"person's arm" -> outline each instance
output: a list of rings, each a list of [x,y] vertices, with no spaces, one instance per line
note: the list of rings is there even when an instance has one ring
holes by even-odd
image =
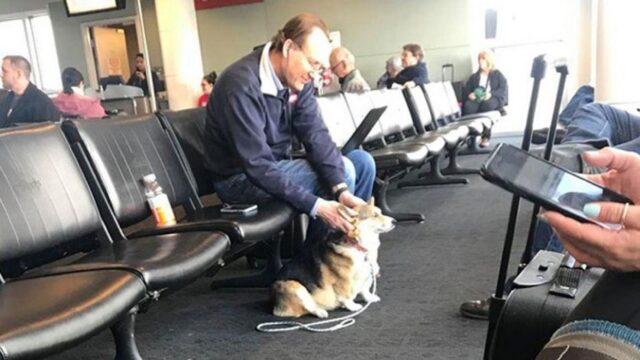
[[[158,74],[154,71],[152,71],[152,76],[154,87],[155,92],[161,92],[165,90],[162,81],[160,81]]]
[[[475,78],[477,73],[473,73],[469,78],[465,84],[464,89],[463,99],[469,99],[473,101],[475,100],[475,96],[474,91],[477,86],[475,83],[476,83]]]
[[[304,144],[308,161],[309,161],[329,187],[333,187],[344,182],[344,166],[341,155],[334,143],[322,119],[317,105],[317,101],[313,95],[313,86],[307,85],[299,95],[297,102],[292,110],[293,129],[298,139]]]
[[[493,70],[491,76],[496,80],[492,82],[491,91],[492,96],[498,100],[501,106],[507,105],[508,89],[507,80],[499,70]]]
[[[229,89],[223,93],[219,93],[220,99],[216,103],[216,111],[220,111],[219,116],[224,119],[226,126],[223,131],[233,145],[248,178],[252,183],[276,198],[286,201],[302,212],[310,213],[318,197],[290,181],[276,166],[276,161],[269,146],[264,132],[265,118],[260,102],[254,95],[242,89]]]

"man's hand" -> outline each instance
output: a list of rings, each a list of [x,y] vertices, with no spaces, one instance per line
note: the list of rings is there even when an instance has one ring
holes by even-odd
[[[138,71],[136,71],[136,76],[141,80],[145,80],[146,76],[145,76],[144,72]]]
[[[403,88],[412,88],[416,86],[416,83],[415,82],[411,80],[412,81],[407,81],[403,86]]]
[[[340,203],[333,201],[328,201],[323,199],[319,199],[317,211],[317,216],[321,218],[327,225],[334,229],[341,231],[346,234],[350,232],[353,228],[353,226],[344,216],[340,211]]]
[[[366,204],[366,202],[360,198],[355,196],[351,192],[347,191],[345,191],[340,194],[339,199],[338,199],[340,203],[350,208],[353,208],[357,206],[364,205]]]

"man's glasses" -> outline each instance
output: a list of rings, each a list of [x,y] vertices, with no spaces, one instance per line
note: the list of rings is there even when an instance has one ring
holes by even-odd
[[[320,74],[325,70],[321,62],[313,58],[306,55],[302,49],[302,47],[295,42],[292,43],[296,46],[296,50],[300,52],[303,56],[307,64],[312,68],[314,73],[316,74]]]

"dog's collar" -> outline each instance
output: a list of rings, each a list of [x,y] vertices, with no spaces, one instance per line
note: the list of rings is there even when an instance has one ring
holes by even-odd
[[[367,253],[368,251],[367,249],[358,243],[357,242],[351,245],[357,250],[364,253]]]

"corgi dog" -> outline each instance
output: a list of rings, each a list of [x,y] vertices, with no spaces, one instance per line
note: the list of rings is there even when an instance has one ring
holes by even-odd
[[[376,302],[381,299],[370,291],[373,280],[372,269],[375,277],[379,272],[380,268],[377,261],[380,242],[379,235],[391,231],[395,226],[395,220],[382,214],[371,199],[367,204],[351,209],[340,205],[339,210],[342,216],[351,221],[354,228],[349,234],[337,233],[331,235],[324,241],[309,249],[305,249],[281,269],[273,286],[274,309],[272,314],[283,317],[298,317],[309,314],[322,318],[328,317],[328,311],[341,307],[353,312],[361,309],[363,305],[356,303],[355,298],[359,293],[366,302]]]

